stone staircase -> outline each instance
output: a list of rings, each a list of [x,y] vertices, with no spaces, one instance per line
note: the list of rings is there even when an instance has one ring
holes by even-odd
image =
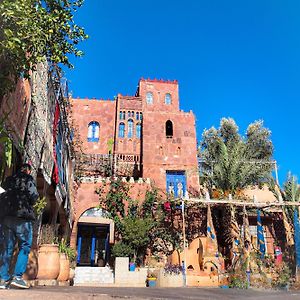
[[[104,286],[109,285],[107,286],[114,284],[114,276],[113,271],[109,268],[111,267],[105,266],[107,267],[76,267],[75,272],[74,282],[74,286]]]

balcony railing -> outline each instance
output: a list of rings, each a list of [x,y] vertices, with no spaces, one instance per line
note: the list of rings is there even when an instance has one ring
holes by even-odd
[[[80,176],[90,175],[109,176],[126,176],[141,177],[141,161],[139,155],[125,154],[117,154],[113,155],[109,154],[84,154],[77,160],[76,165],[77,175]]]

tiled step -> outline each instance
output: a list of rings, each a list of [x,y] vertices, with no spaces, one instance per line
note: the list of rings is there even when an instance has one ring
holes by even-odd
[[[114,283],[114,278],[113,271],[108,267],[76,267],[75,271],[74,284],[75,285],[81,285],[88,284],[86,285],[94,284],[92,285],[103,284],[110,284]]]

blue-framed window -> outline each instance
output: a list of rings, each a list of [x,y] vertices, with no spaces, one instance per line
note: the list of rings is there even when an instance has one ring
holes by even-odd
[[[121,120],[125,120],[125,111],[120,111],[119,116],[120,121]]]
[[[88,142],[97,142],[99,141],[100,125],[98,122],[94,121],[93,121],[89,123],[88,128]]]
[[[146,97],[146,103],[149,104],[153,104],[153,96],[152,92],[147,92]]]
[[[167,193],[170,195],[175,197],[175,198],[179,197],[181,198],[185,196],[187,184],[186,186],[186,176],[185,171],[166,171],[166,185]]]
[[[142,112],[140,112],[140,114],[139,119],[142,120],[143,116]]]
[[[139,120],[140,115],[139,117],[139,114],[141,113],[137,112],[136,113],[136,120]]]
[[[133,125],[134,123],[132,119],[129,119],[128,122],[128,138],[132,138],[133,136]]]
[[[166,94],[165,95],[165,104],[170,105],[172,101],[171,95],[172,94],[168,93]]]
[[[125,136],[125,124],[124,123],[120,123],[119,126],[119,135],[118,133],[119,138],[124,138]]]
[[[141,138],[141,125],[139,122],[136,126],[136,136],[137,138]]]

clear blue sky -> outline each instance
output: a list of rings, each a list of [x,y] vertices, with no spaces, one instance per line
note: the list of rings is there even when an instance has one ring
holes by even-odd
[[[197,135],[199,140],[204,128],[218,125],[221,117],[234,117],[243,134],[249,123],[262,118],[266,125],[272,132],[272,138],[275,148],[275,158],[278,162],[280,181],[284,180],[288,171],[300,176],[300,130],[299,126],[300,104],[300,0],[235,0],[153,0],[149,1],[127,0],[87,0],[76,16],[76,21],[85,28],[91,38],[79,47],[85,51],[85,56],[75,61],[75,69],[66,73],[74,97],[112,98],[119,93],[134,95],[139,78],[152,78],[175,79],[179,80],[181,108],[187,111],[193,110],[197,120]]]

